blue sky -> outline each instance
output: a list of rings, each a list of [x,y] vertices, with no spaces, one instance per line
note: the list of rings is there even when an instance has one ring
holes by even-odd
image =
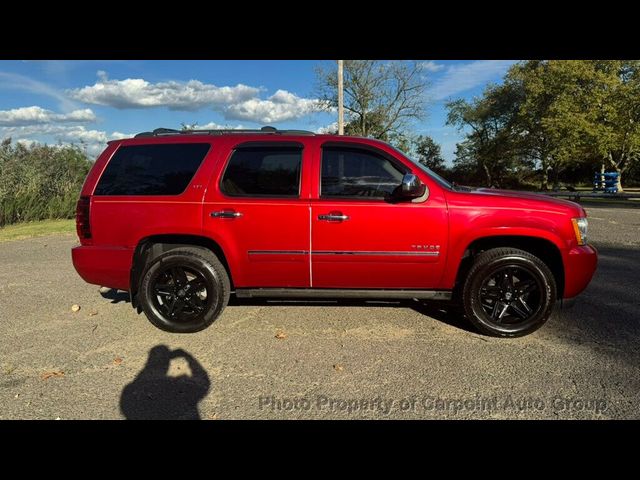
[[[328,61],[148,61],[0,61],[0,139],[8,137],[20,142],[65,143],[82,143],[90,155],[95,156],[103,149],[108,140],[128,137],[136,133],[160,127],[179,128],[182,122],[212,128],[220,126],[254,128],[269,124],[281,128],[296,128],[316,131],[336,122],[335,115],[318,111],[314,97],[315,77],[314,68]],[[455,145],[463,137],[456,129],[446,125],[446,110],[443,105],[448,99],[471,98],[480,94],[487,84],[499,82],[513,61],[501,60],[477,60],[469,61],[423,60],[423,72],[429,85],[425,99],[427,115],[425,120],[414,125],[415,133],[431,135],[442,147],[443,154],[449,162],[454,158]]]

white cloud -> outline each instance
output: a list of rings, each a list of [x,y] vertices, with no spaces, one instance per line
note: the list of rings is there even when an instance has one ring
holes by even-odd
[[[270,123],[296,119],[320,110],[319,100],[301,97],[285,90],[278,90],[266,99],[260,98],[260,94],[264,89],[241,84],[221,87],[196,80],[186,82],[172,81],[153,83],[140,78],[119,80],[109,80],[105,71],[98,71],[98,79],[94,85],[69,90],[65,92],[72,98],[85,103],[109,106],[120,109],[164,107],[174,110],[193,111],[205,108],[210,108],[221,113],[227,120],[244,120],[259,123]]]
[[[27,148],[40,143],[38,141],[30,139],[18,139],[14,142],[17,144],[23,145],[23,146],[27,147]]]
[[[246,128],[240,124],[237,125],[219,124],[215,122],[209,122],[202,125],[197,124],[194,128],[200,130],[216,130],[220,129],[227,130],[236,130]]]
[[[91,129],[89,130],[82,126],[75,126],[64,129],[60,129],[52,135],[60,141],[72,143],[105,143],[112,138],[110,138],[105,131]]]
[[[128,134],[115,131],[110,136],[109,140],[118,140],[122,139],[129,138],[133,137],[135,134]]]
[[[105,105],[120,109],[136,108],[166,107],[172,110],[194,111],[206,107],[222,107],[226,105],[242,102],[255,97],[259,93],[260,89],[242,84],[220,87],[195,80],[184,82],[173,81],[154,83],[139,78],[135,79],[113,80],[108,79],[105,72],[99,70],[98,75],[99,79],[94,85],[81,88],[67,90],[67,94],[72,98],[90,104]]]
[[[483,61],[481,60],[463,64],[450,65],[443,74],[427,92],[430,99],[436,101],[444,100],[455,95],[485,84],[490,81],[501,77],[515,61],[509,60],[493,60]]]
[[[444,65],[436,63],[436,62],[429,60],[431,61],[425,61],[420,63],[419,65],[422,70],[434,73],[439,71],[446,67],[444,67]]]
[[[57,113],[42,108],[38,106],[31,106],[7,110],[0,110],[0,126],[15,126],[45,124],[74,122],[78,123],[92,122],[96,120],[96,116],[91,109],[85,109],[75,110],[65,114]]]
[[[320,134],[336,134],[338,129],[338,123],[337,121],[328,125],[319,127],[315,131],[315,133]]]
[[[318,100],[302,98],[292,93],[285,90],[277,90],[275,93],[266,99],[253,98],[240,103],[227,106],[223,111],[226,118],[233,119],[247,120],[259,123],[267,123],[284,121],[299,118],[308,114],[316,112],[320,110],[320,104]]]
[[[45,143],[44,138],[52,139],[53,143],[58,142],[80,144],[90,156],[96,156],[103,151],[108,141],[133,137],[134,135],[115,131],[110,134],[105,131],[92,129],[88,129],[84,126],[80,125],[63,125],[45,124],[43,125],[35,125],[8,127],[0,127],[0,138],[5,138],[9,137],[18,138],[17,142],[27,145],[34,143]]]

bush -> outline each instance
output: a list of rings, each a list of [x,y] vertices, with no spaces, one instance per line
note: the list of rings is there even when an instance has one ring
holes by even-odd
[[[93,164],[79,147],[72,145],[58,146],[34,145],[27,147],[21,144],[12,144],[10,138],[0,144],[0,227],[11,223],[47,219],[73,218],[75,211],[75,205],[78,198],[85,178]]]

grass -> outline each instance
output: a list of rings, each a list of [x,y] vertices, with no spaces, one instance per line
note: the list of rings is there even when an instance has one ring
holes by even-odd
[[[6,241],[17,240],[53,234],[75,233],[75,219],[57,220],[49,220],[21,223],[10,225],[0,228],[0,242]]]

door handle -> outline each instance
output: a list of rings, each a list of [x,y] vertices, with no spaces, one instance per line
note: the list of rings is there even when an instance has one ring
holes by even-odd
[[[212,212],[211,211],[210,216],[214,218],[237,218],[242,216],[242,212],[237,212],[233,210],[223,210],[221,211]]]
[[[332,213],[318,215],[318,220],[327,221],[345,221],[349,219],[350,217],[341,213],[342,212],[330,212]]]

